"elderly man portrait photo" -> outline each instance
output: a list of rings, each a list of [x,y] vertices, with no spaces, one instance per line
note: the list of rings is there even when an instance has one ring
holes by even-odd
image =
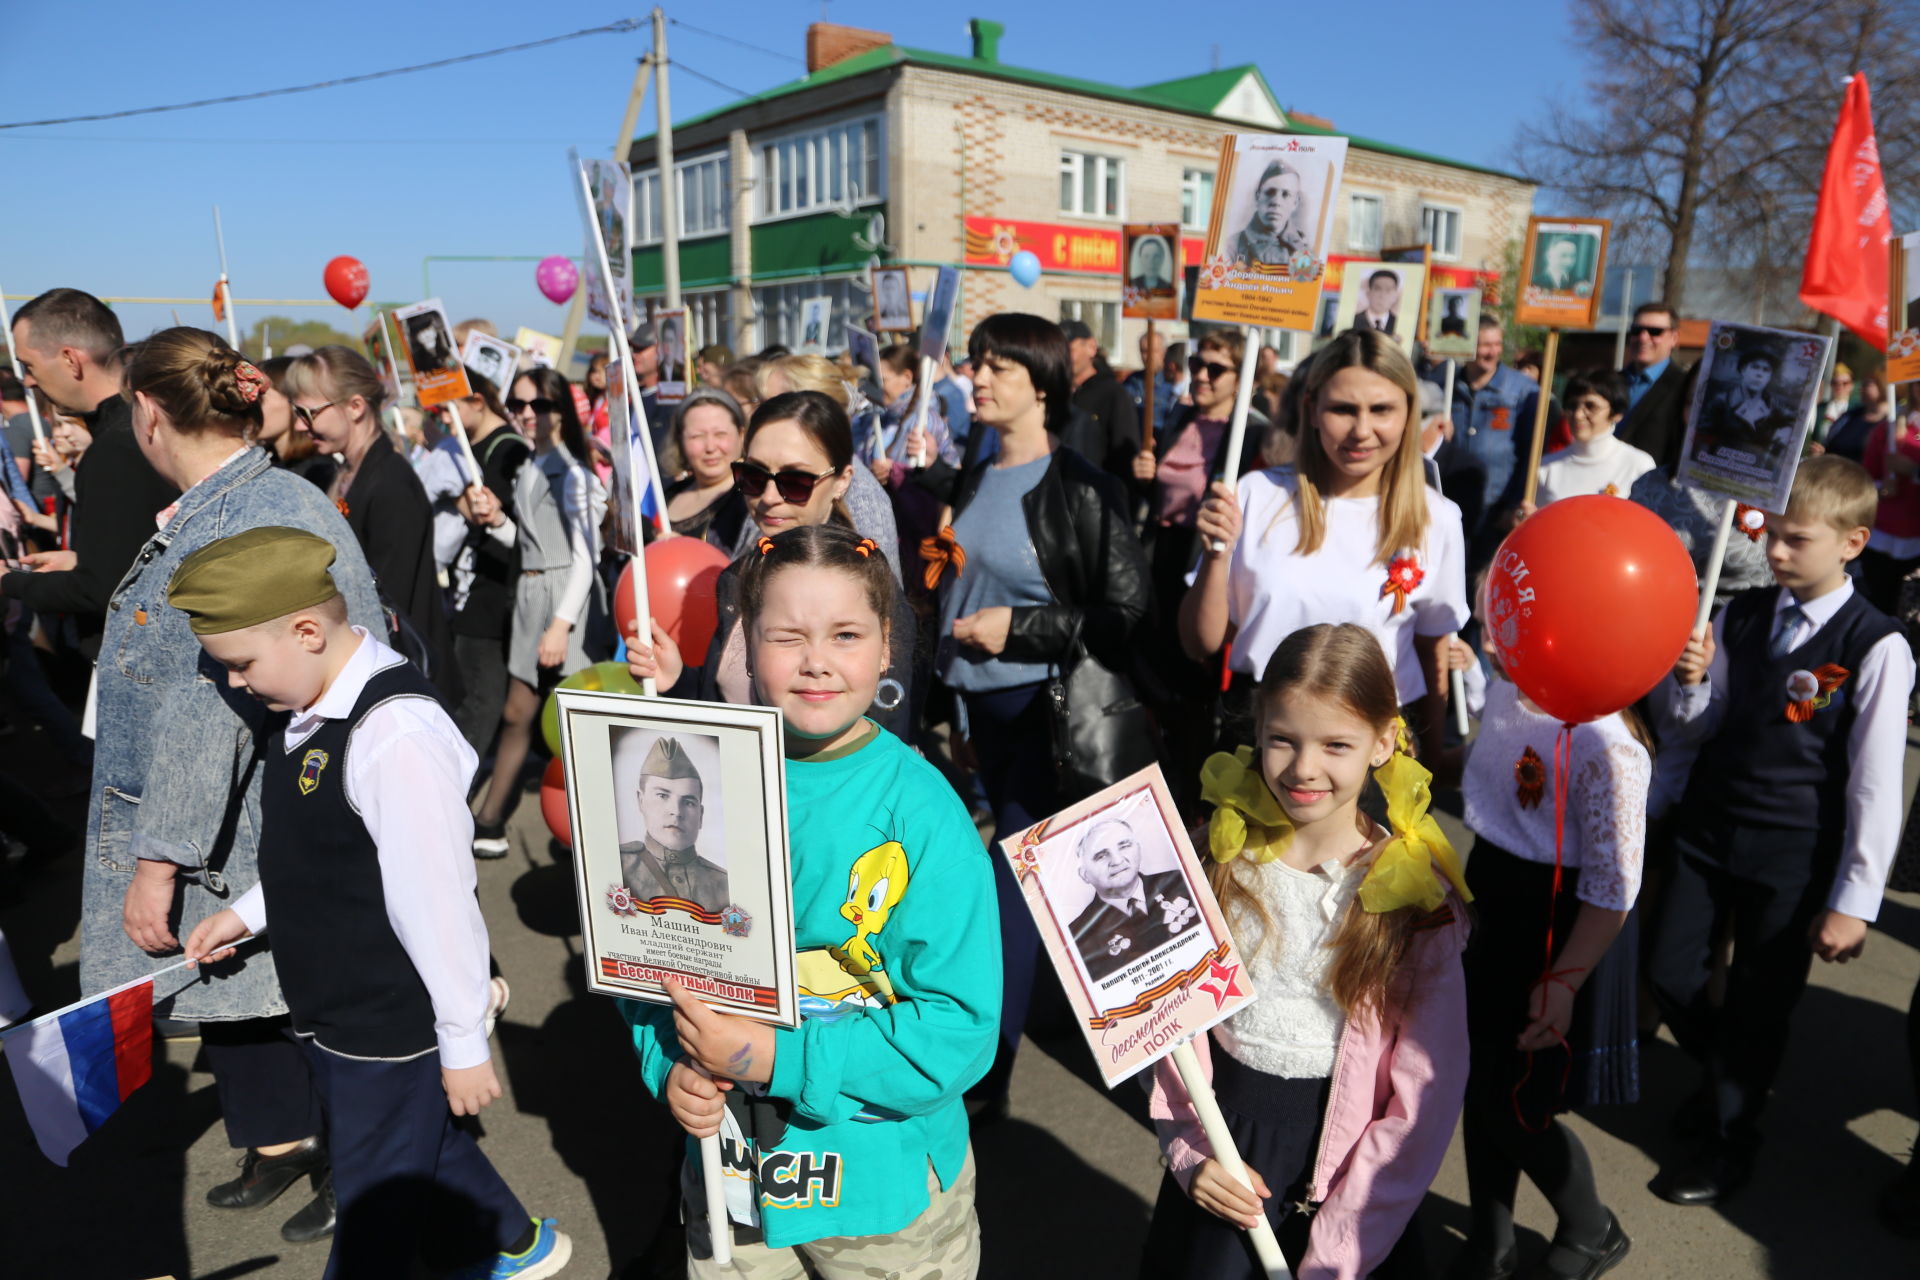
[[[1118,818],[1092,821],[1076,845],[1079,877],[1093,889],[1094,899],[1071,923],[1072,939],[1092,979],[1102,980],[1198,924],[1200,913],[1179,869],[1147,874],[1141,872],[1141,845],[1131,824]]]
[[[645,828],[644,839],[620,844],[621,871],[625,885],[638,899],[675,898],[691,902],[703,911],[718,912],[729,904],[726,868],[700,856],[697,847],[704,818],[704,781],[678,740],[665,734],[655,741],[642,763],[637,784],[639,813]]]

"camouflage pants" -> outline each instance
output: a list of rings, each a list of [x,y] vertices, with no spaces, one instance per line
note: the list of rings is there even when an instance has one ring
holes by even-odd
[[[929,1208],[896,1234],[827,1238],[785,1248],[735,1241],[731,1266],[719,1267],[712,1262],[704,1202],[696,1179],[687,1180],[685,1210],[689,1245],[688,1280],[806,1280],[809,1276],[821,1280],[976,1280],[980,1264],[980,1235],[975,1209],[976,1172],[971,1149],[952,1188],[943,1191],[931,1167],[928,1171]]]

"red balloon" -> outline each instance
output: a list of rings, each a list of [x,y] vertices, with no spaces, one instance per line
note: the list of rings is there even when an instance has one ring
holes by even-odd
[[[1699,595],[1692,561],[1675,532],[1653,512],[1623,498],[1600,495],[1561,499],[1541,509],[1506,537],[1487,572],[1487,626],[1503,668],[1522,693],[1548,714],[1567,723],[1582,723],[1619,711],[1649,692],[1674,666],[1692,630]]]
[[[729,559],[724,552],[699,538],[676,536],[656,542],[645,548],[649,611],[673,641],[688,664],[703,664],[717,623],[716,584]],[[616,624],[623,639],[632,632],[635,620],[631,565],[621,574],[614,603]]]
[[[540,789],[540,802],[542,815],[553,837],[568,848],[572,847],[569,810],[563,762],[558,757],[550,761],[543,774]]]
[[[334,258],[326,265],[323,276],[325,288],[331,298],[350,310],[358,306],[368,295],[369,281],[367,269],[358,259],[343,255]]]

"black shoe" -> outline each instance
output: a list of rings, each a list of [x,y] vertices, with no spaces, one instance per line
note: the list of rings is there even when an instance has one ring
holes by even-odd
[[[504,822],[487,824],[475,822],[472,849],[474,858],[484,860],[496,860],[506,857],[511,847],[506,834]]]
[[[1709,1149],[1690,1159],[1662,1170],[1649,1184],[1649,1189],[1664,1201],[1682,1206],[1703,1206],[1721,1203],[1747,1182],[1752,1174],[1752,1156],[1721,1145]]]
[[[1517,1245],[1509,1244],[1505,1250],[1497,1253],[1488,1247],[1469,1239],[1445,1272],[1445,1280],[1510,1280],[1517,1272]]]
[[[1597,1245],[1584,1245],[1555,1236],[1548,1257],[1527,1272],[1528,1280],[1595,1280],[1618,1265],[1630,1251],[1631,1242],[1610,1210],[1608,1226],[1603,1238]],[[1554,1250],[1577,1259],[1577,1270],[1565,1270],[1549,1265]]]
[[[318,1192],[311,1201],[283,1224],[280,1233],[283,1239],[292,1244],[311,1243],[331,1237],[335,1230],[336,1204],[330,1168],[321,1178]]]
[[[290,1151],[278,1156],[263,1156],[250,1148],[240,1160],[241,1173],[238,1178],[211,1188],[206,1195],[207,1202],[214,1207],[232,1209],[257,1209],[271,1203],[299,1178],[312,1174],[326,1166],[326,1155],[318,1138],[308,1138]]]

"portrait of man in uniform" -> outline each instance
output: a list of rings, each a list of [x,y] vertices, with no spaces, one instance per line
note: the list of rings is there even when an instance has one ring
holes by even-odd
[[[1179,869],[1143,874],[1141,867],[1141,845],[1130,821],[1112,818],[1093,821],[1082,834],[1076,848],[1079,877],[1093,890],[1094,898],[1072,922],[1070,934],[1092,980],[1099,981],[1199,924],[1199,911]]]
[[[642,762],[637,783],[638,808],[645,830],[643,839],[619,845],[621,871],[625,885],[637,899],[678,898],[692,903],[702,911],[717,912],[728,906],[728,882],[726,868],[699,855],[698,844],[705,815],[705,782],[679,741],[664,734],[654,742]]]

